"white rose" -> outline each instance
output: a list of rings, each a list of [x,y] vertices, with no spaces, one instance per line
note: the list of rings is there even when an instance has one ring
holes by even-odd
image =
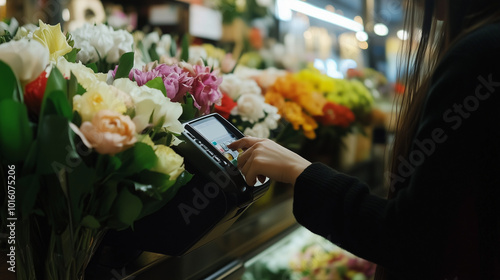
[[[151,114],[153,114],[153,125],[160,125],[170,131],[176,133],[180,133],[183,131],[183,127],[179,120],[178,120],[182,113],[182,107],[180,103],[170,101],[161,91],[145,86],[139,87],[136,82],[131,81],[127,78],[122,78],[114,81],[113,85],[119,89],[129,94],[134,102],[136,115],[133,120],[136,125],[137,132],[140,133],[149,125]],[[163,124],[158,123],[163,119]]]
[[[244,130],[244,134],[248,136],[256,137],[261,138],[269,138],[270,134],[270,132],[266,125],[262,123],[257,123],[251,128],[247,128]]]
[[[265,117],[264,108],[264,97],[253,94],[243,94],[237,101],[237,106],[232,110],[231,114],[235,114],[240,115],[243,121],[248,121],[252,123],[256,122],[260,119]]]
[[[23,39],[18,41],[12,41],[0,45],[0,59],[10,66],[12,70],[22,84],[26,84],[37,78],[44,70],[49,62],[50,55],[49,50],[40,43],[33,40]]]

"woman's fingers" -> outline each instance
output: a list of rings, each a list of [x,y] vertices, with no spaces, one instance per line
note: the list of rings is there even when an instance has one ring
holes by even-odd
[[[276,143],[268,139],[255,138],[251,137],[245,137],[227,146],[232,149],[242,149],[246,150],[238,157],[238,167],[244,175],[249,185],[255,184],[256,180],[265,180],[265,176],[278,181],[289,183],[294,183],[298,175],[311,163],[298,155]]]

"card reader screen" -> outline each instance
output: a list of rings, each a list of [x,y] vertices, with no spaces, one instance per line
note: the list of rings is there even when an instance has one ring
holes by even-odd
[[[237,159],[239,154],[243,152],[242,150],[234,151],[228,148],[227,145],[238,139],[233,133],[228,130],[215,118],[206,118],[191,124],[194,129],[202,135],[223,155],[231,162],[235,165],[237,164]]]

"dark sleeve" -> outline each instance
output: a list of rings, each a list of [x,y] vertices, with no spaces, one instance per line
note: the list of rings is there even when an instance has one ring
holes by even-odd
[[[356,178],[338,172],[320,163],[311,164],[298,178],[295,185],[294,204],[294,214],[298,222],[313,232],[327,238],[352,253],[381,265],[392,271],[419,274],[440,270],[450,252],[460,252],[461,240],[469,240],[471,252],[477,247],[482,198],[488,188],[500,186],[497,173],[500,169],[499,133],[498,124],[500,120],[500,35],[499,25],[476,32],[462,41],[443,60],[435,72],[409,157],[406,162],[397,166],[403,175],[390,174],[391,178],[407,186],[400,190],[394,199],[386,200],[369,194],[368,186]]]

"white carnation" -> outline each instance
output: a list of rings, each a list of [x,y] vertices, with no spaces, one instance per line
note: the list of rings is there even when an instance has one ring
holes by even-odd
[[[103,59],[105,58],[108,63],[114,63],[118,62],[119,58],[123,53],[132,51],[133,39],[132,35],[128,32],[124,30],[120,30],[114,31],[112,27],[103,24],[93,25],[86,23],[82,27],[78,28],[71,32],[75,43],[75,48],[81,49],[77,55],[77,59],[84,63],[97,62],[99,58]]]

